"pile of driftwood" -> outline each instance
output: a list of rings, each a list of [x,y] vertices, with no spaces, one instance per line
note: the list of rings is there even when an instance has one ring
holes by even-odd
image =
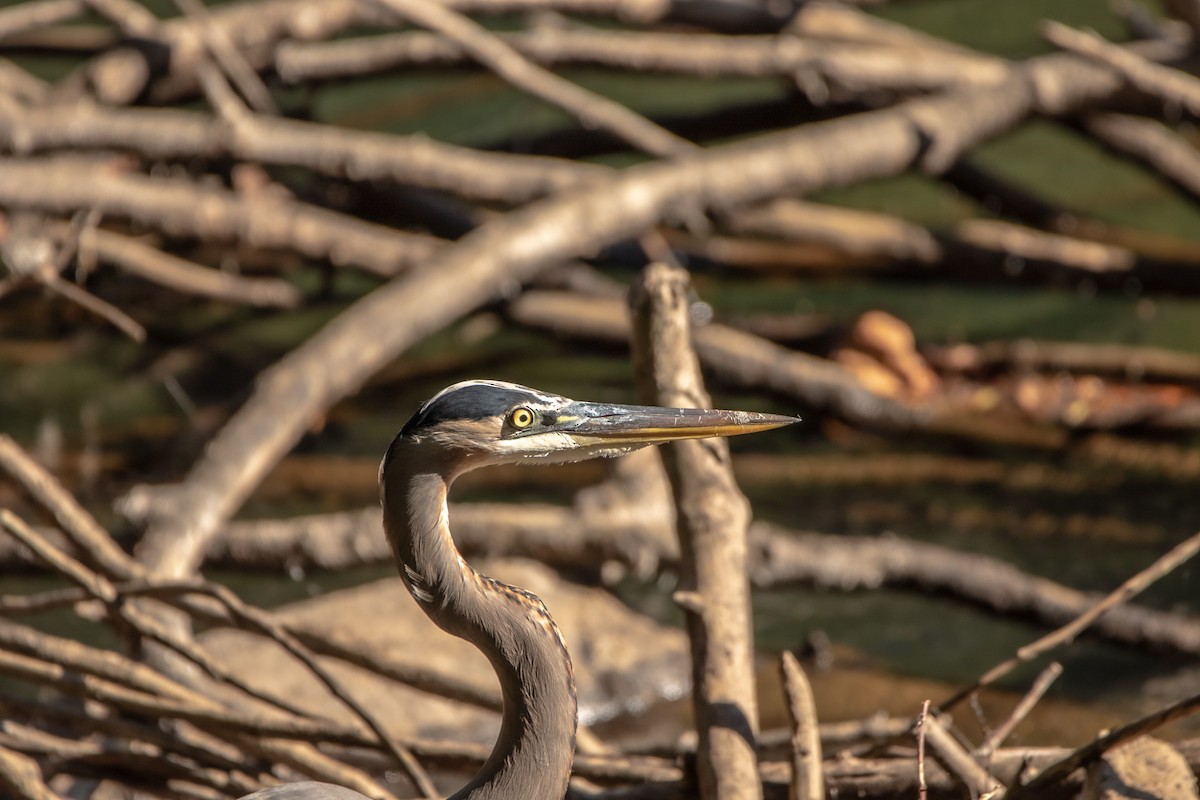
[[[374,510],[275,522],[230,522],[269,472],[331,408],[430,335],[486,307],[548,335],[634,348],[645,401],[688,405],[705,400],[697,369],[723,385],[773,393],[815,414],[881,435],[906,434],[1060,452],[1189,480],[1200,474],[1196,450],[1138,437],[1200,427],[1200,357],[1148,348],[1027,341],[921,347],[903,320],[873,312],[844,327],[814,317],[714,319],[674,263],[684,256],[734,268],[1079,285],[1091,291],[1196,292],[1200,248],[1067,212],[972,163],[972,148],[1035,117],[1056,119],[1200,196],[1200,155],[1162,119],[1200,116],[1200,82],[1184,69],[1195,52],[1200,9],[1192,0],[1168,1],[1179,22],[1123,8],[1133,41],[1120,46],[1049,21],[1041,32],[1060,51],[1017,63],[967,50],[833,2],[763,3],[717,0],[242,0],[214,7],[176,0],[179,16],[162,20],[132,0],[35,0],[0,9],[0,55],[71,51],[78,65],[52,84],[0,57],[0,206],[4,211],[0,302],[72,303],[139,342],[154,336],[154,305],[122,307],[123,283],[281,314],[313,301],[285,272],[300,262],[358,271],[379,280],[318,333],[259,374],[248,399],[224,418],[179,484],[137,487],[111,502],[140,535],[133,556],[11,438],[0,435],[0,468],[28,511],[0,510],[5,559],[49,567],[70,581],[64,589],[0,599],[0,755],[0,793],[29,799],[81,794],[228,797],[307,774],[379,797],[437,794],[427,770],[478,766],[487,749],[445,740],[398,741],[326,671],[329,658],[378,668],[335,643],[301,635],[198,574],[203,563],[345,566],[386,558]],[[1192,537],[1104,599],[1073,591],[994,560],[905,541],[802,533],[752,522],[723,459],[682,449],[667,459],[683,534],[680,545],[664,497],[638,494],[646,479],[614,480],[568,509],[460,505],[453,523],[463,549],[522,553],[564,566],[615,562],[640,571],[678,570],[693,647],[698,746],[669,756],[616,753],[582,736],[572,792],[580,797],[937,796],[1064,796],[1117,781],[1149,794],[1190,790],[1200,747],[1157,743],[1144,735],[1200,705],[1193,695],[1073,750],[1008,750],[999,745],[1057,673],[1050,666],[1020,708],[984,742],[966,748],[947,732],[941,715],[987,684],[1081,633],[1193,655],[1200,653],[1200,618],[1131,605],[1128,599],[1200,548]],[[910,722],[818,726],[797,664],[782,662],[795,712],[788,762],[772,761],[756,740],[744,576],[755,586],[920,587],[1044,622],[1055,631]],[[481,69],[576,120],[565,133],[529,138],[521,154],[343,128],[281,112],[279,98],[322,83],[448,69]],[[784,100],[715,111],[700,119],[656,121],[564,79],[554,70],[579,66],[610,71],[773,79],[788,88]],[[235,626],[279,642],[354,710],[356,723],[337,724],[258,692],[192,638],[194,626]],[[981,202],[993,215],[937,231],[893,217],[800,200],[807,193],[918,170]],[[109,628],[121,650],[95,648],[13,621],[18,615],[65,608]],[[937,473],[960,480],[999,481],[991,465],[913,458],[887,467],[913,481]],[[633,295],[595,265],[627,256],[630,241],[652,262]],[[420,675],[388,675],[466,702],[491,702]],[[624,149],[647,158],[621,170],[583,159]],[[521,29],[494,34],[475,20],[501,14]],[[215,252],[236,253],[245,270],[212,268]],[[697,497],[723,497],[719,519],[703,517]],[[729,705],[742,713],[745,727],[729,727]],[[50,530],[31,524],[34,512],[54,519]]]

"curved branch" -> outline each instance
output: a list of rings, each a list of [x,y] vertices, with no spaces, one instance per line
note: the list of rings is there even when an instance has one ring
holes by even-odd
[[[301,202],[262,195],[248,196],[217,188],[126,173],[105,164],[68,158],[32,159],[0,159],[0,206],[60,213],[94,210],[106,217],[130,219],[174,235],[242,242],[255,247],[289,250],[339,265],[354,265],[383,276],[391,276],[403,268],[429,259],[442,243],[433,237],[406,233]]]
[[[499,37],[493,35],[479,24],[439,3],[425,0],[374,0],[409,22],[432,30],[452,40],[475,60],[512,85],[577,117],[585,127],[604,129],[647,153],[662,156],[673,155],[693,149],[694,145],[618,103],[581,87],[533,63]]]
[[[61,150],[114,150],[137,153],[147,159],[234,158],[269,165],[299,167],[336,178],[385,180],[445,191],[476,200],[521,203],[608,172],[600,166],[544,157],[483,152],[415,136],[408,137],[345,129],[304,121],[248,115],[234,127],[203,113],[173,109],[116,109],[87,103],[59,104],[31,108],[0,102],[0,146],[22,155]]]
[[[878,111],[764,135],[667,161],[645,164],[539,202],[482,226],[451,246],[427,268],[383,287],[354,304],[313,338],[263,373],[253,396],[214,439],[182,485],[170,490],[134,489],[120,504],[121,512],[150,522],[138,556],[159,577],[186,577],[198,567],[207,544],[269,470],[308,431],[311,421],[415,342],[559,262],[586,255],[666,219],[690,218],[709,210],[727,210],[787,193],[801,193],[900,172],[919,164],[931,169],[954,160],[965,149],[1018,123],[1039,101],[1025,75],[1016,72],[1007,80],[983,90],[955,91]]]

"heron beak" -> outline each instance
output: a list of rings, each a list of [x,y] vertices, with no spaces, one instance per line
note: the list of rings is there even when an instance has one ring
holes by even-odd
[[[683,408],[672,408],[576,402],[561,410],[553,427],[571,436],[582,443],[620,445],[625,444],[652,444],[684,439],[725,437],[774,429],[800,421],[799,417],[753,412]]]

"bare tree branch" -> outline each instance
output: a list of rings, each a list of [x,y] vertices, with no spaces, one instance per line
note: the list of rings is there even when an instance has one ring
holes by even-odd
[[[72,159],[8,159],[3,159],[0,171],[0,205],[58,213],[93,209],[108,218],[128,219],[157,228],[168,234],[240,242],[257,247],[290,250],[340,266],[356,266],[386,277],[428,259],[441,245],[440,240],[417,234],[406,233],[296,201],[267,195],[244,196],[222,189],[176,180],[155,179]]]
[[[693,144],[673,134],[617,103],[580,87],[532,63],[498,37],[491,35],[482,26],[439,3],[429,3],[422,0],[374,0],[408,21],[437,32],[453,41],[475,59],[509,83],[576,116],[586,128],[602,128],[652,155],[665,156],[686,152],[694,148]]]
[[[680,549],[680,588],[674,596],[685,613],[692,658],[693,707],[699,739],[697,758],[699,795],[707,800],[751,800],[762,797],[755,753],[758,724],[758,706],[753,667],[753,632],[746,567],[750,509],[731,472],[727,442],[716,440],[671,443],[664,448],[663,458],[675,501]],[[707,408],[712,406],[691,341],[691,281],[685,269],[654,262],[646,268],[631,295],[633,326],[632,350],[640,398],[645,404],[679,408]]]

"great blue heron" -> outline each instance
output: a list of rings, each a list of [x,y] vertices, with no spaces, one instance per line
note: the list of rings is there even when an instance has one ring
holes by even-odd
[[[795,417],[750,412],[649,407],[575,401],[511,383],[473,379],[450,386],[425,402],[394,439],[380,466],[379,479],[385,531],[403,581],[420,607],[442,630],[469,641],[488,657],[502,687],[503,710],[500,734],[483,768],[450,800],[559,800],[565,795],[574,752],[577,712],[572,664],[560,632],[539,597],[481,574],[464,561],[450,535],[447,502],[448,487],[457,476],[483,466],[508,463],[554,464],[622,454],[641,447],[681,439],[727,436],[771,429],[798,421]],[[360,793],[323,783],[307,782],[276,786],[247,796],[259,800],[365,800]]]

